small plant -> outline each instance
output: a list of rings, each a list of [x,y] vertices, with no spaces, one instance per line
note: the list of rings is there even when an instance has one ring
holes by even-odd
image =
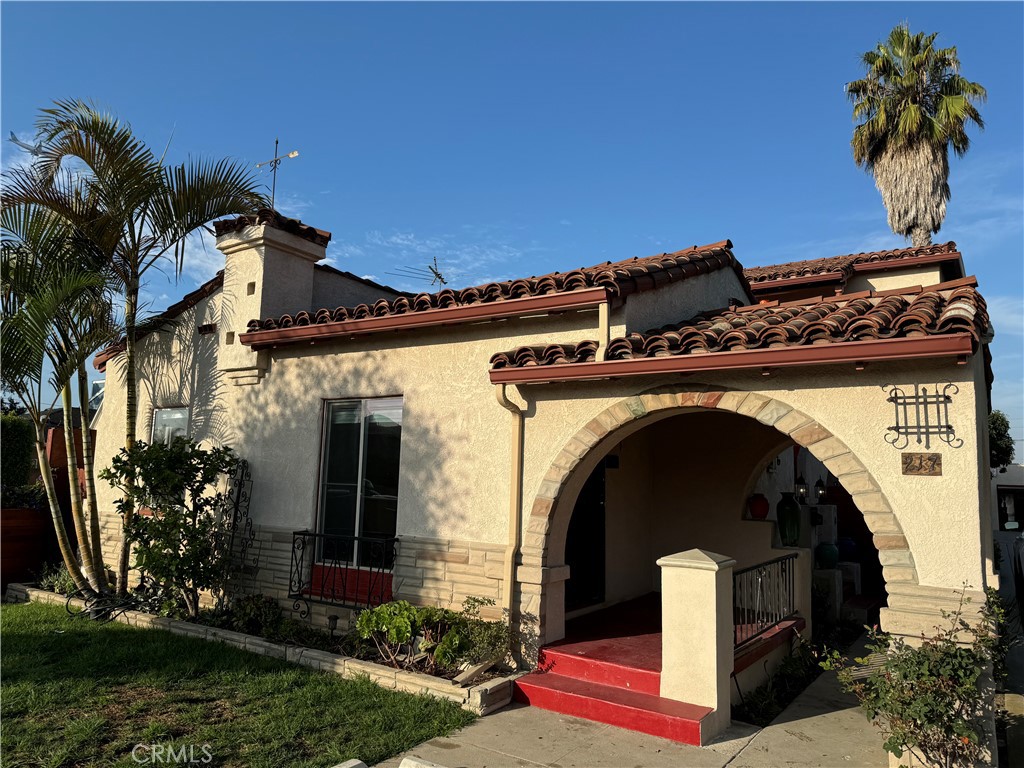
[[[230,448],[204,448],[192,441],[178,438],[169,445],[149,445],[140,441],[129,451],[124,449],[113,459],[112,466],[101,473],[101,477],[125,494],[117,504],[123,515],[129,510],[148,508],[152,514],[126,516],[126,536],[135,549],[136,567],[162,591],[167,600],[180,603],[189,618],[199,617],[199,592],[208,591],[220,597],[229,557],[222,513],[225,501],[223,492],[211,492],[223,475],[233,470],[237,460]]]
[[[937,633],[914,647],[902,639],[871,629],[868,650],[885,656],[883,663],[866,678],[856,676],[856,667],[834,650],[820,663],[824,669],[836,671],[842,687],[857,696],[866,714],[885,734],[884,749],[899,759],[907,752],[926,764],[947,768],[972,766],[984,760],[986,753],[985,721],[991,712],[991,698],[981,689],[982,676],[991,665],[1000,668],[999,656],[1005,652],[998,633],[999,623],[1006,614],[992,593],[974,623],[964,620],[964,605],[969,602],[964,585],[957,611],[942,613],[949,625],[936,628]],[[868,660],[859,657],[855,662],[864,665]]]
[[[228,604],[206,614],[207,620],[215,626],[226,629],[267,638],[276,638],[280,631],[284,617],[280,606],[274,598],[259,594],[236,597]]]
[[[419,664],[429,673],[454,668],[461,664],[504,660],[510,651],[511,632],[507,621],[486,621],[480,617],[480,607],[494,604],[493,600],[470,597],[465,600],[462,612],[430,606],[417,608],[405,601],[393,601],[362,612],[356,622],[356,630],[362,638],[373,642],[383,660],[392,666],[412,669]]]
[[[76,591],[76,586],[65,564],[62,562],[56,565],[50,564],[44,564],[42,573],[40,574],[38,582],[41,589],[47,590],[64,595],[69,595]]]

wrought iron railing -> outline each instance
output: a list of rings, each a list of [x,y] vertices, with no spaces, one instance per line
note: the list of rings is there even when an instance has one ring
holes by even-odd
[[[749,642],[796,613],[795,592],[797,557],[794,553],[733,572],[733,594],[735,637],[734,641],[736,648]]]
[[[377,606],[392,599],[392,572],[398,552],[398,538],[392,537],[350,536],[320,533],[304,530],[294,532],[289,583],[289,597],[295,600],[294,608],[304,617],[309,614],[309,603],[319,603],[357,609]]]

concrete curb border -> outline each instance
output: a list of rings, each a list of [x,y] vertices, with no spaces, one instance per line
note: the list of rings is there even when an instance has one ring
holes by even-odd
[[[117,616],[116,621],[133,627],[166,630],[172,633],[227,644],[255,654],[276,658],[349,679],[364,676],[383,687],[414,694],[423,694],[455,702],[464,709],[481,716],[488,715],[508,705],[512,701],[513,683],[519,674],[499,678],[465,688],[458,687],[448,680],[420,673],[397,670],[387,666],[314,649],[277,643],[259,637],[168,618],[137,611],[127,611]],[[68,604],[68,598],[56,593],[12,582],[8,587],[5,598],[8,603],[36,602],[63,605]],[[83,609],[84,601],[73,597],[69,605]]]

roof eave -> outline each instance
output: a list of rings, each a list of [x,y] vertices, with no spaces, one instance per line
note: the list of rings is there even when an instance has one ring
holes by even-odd
[[[294,344],[321,342],[392,331],[412,330],[420,328],[464,324],[536,314],[547,314],[595,307],[610,300],[610,293],[604,288],[590,288],[575,291],[430,310],[402,314],[250,332],[240,335],[238,340],[256,351]]]
[[[490,370],[491,384],[523,384],[589,380],[664,374],[684,374],[708,371],[779,368],[931,358],[954,357],[963,363],[974,350],[974,340],[968,332],[949,335],[886,339],[767,349],[731,351],[634,359]]]

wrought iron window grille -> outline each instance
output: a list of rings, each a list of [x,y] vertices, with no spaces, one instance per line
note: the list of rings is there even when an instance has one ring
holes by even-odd
[[[392,575],[399,548],[399,539],[395,537],[378,537],[325,534],[304,530],[294,532],[289,583],[289,597],[294,601],[293,608],[303,620],[309,616],[312,603],[336,606],[359,610],[377,606],[391,599],[393,586]]]
[[[895,424],[888,427],[885,437],[886,442],[900,450],[905,449],[913,438],[917,445],[930,450],[933,436],[955,449],[963,446],[963,440],[956,437],[955,430],[949,420],[949,407],[955,394],[959,392],[957,385],[948,382],[940,390],[937,384],[931,393],[927,388],[914,383],[912,395],[897,385],[884,385],[882,390],[888,390],[887,402],[892,403],[894,408]]]

